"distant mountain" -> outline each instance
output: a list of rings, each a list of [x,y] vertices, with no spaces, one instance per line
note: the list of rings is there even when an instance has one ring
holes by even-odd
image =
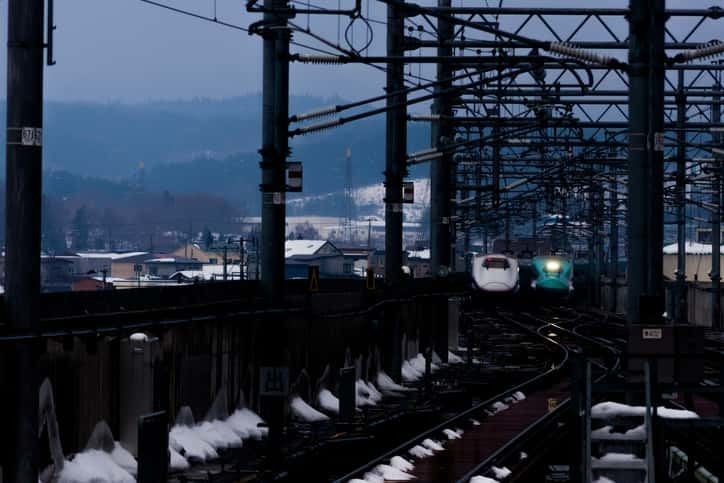
[[[46,181],[46,188],[56,194],[95,186],[94,190],[108,192],[122,186],[152,190],[188,193],[213,193],[254,209],[258,207],[260,174],[258,164],[261,133],[261,97],[257,94],[222,100],[198,99],[186,101],[169,101],[138,104],[47,102],[45,108],[44,143],[44,168],[54,174]],[[377,183],[383,179],[384,163],[384,115],[331,130],[293,139],[290,159],[304,162],[304,194],[325,193],[344,189],[344,158],[347,148],[351,148],[353,181],[356,186]],[[301,112],[342,102],[338,100],[295,95],[291,100],[291,112]],[[409,150],[417,150],[429,146],[429,128],[414,123],[409,130]],[[0,146],[5,147],[5,130],[0,130]],[[5,118],[5,103],[0,101],[0,117]],[[417,176],[426,173],[426,168],[418,169],[410,175]],[[3,151],[0,164],[3,174],[5,157]]]

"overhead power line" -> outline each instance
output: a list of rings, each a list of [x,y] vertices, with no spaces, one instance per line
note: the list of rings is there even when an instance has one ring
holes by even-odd
[[[207,21],[221,26],[245,32],[249,30],[241,26],[222,21],[214,17],[210,17],[184,10],[162,3],[151,0],[138,0],[141,2],[161,8],[180,14],[201,20]]]

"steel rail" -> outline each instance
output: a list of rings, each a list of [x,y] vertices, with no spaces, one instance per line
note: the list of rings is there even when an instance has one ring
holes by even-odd
[[[457,479],[455,483],[467,483],[472,477],[485,471],[500,461],[517,451],[521,446],[523,442],[540,428],[563,417],[570,404],[570,397],[560,403],[556,410],[544,415],[529,426],[522,432],[517,435],[502,447],[497,450],[462,477]],[[578,338],[586,339],[591,343],[598,345],[608,350],[612,350],[612,348],[586,336],[577,334],[570,330],[553,323],[543,321],[529,314],[520,314],[543,323],[536,331],[553,326],[552,327],[568,333]],[[617,356],[616,363],[610,368],[596,379],[596,382],[604,379],[617,370],[620,364],[620,354],[614,352]],[[520,323],[512,319],[507,320],[515,325],[521,325]]]
[[[521,323],[520,328],[533,334],[559,349],[563,354],[562,360],[558,363],[545,371],[494,396],[452,417],[430,429],[408,440],[389,451],[357,468],[341,477],[334,479],[331,483],[344,483],[358,475],[362,474],[379,464],[399,454],[416,445],[421,441],[438,433],[444,429],[457,424],[462,420],[476,415],[497,401],[510,397],[515,392],[525,390],[545,378],[560,372],[566,365],[569,359],[569,351],[564,345],[549,337],[537,333]]]

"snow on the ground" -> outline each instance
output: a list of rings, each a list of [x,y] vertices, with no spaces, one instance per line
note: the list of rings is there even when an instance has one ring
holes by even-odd
[[[409,360],[410,365],[417,371],[424,375],[426,368],[426,358],[421,354],[419,352],[417,356]],[[439,368],[438,364],[432,361],[431,366],[431,372],[437,371]]]
[[[57,479],[58,483],[136,483],[135,478],[129,473],[116,464],[109,454],[103,451],[95,449],[90,449],[77,454],[72,460],[66,461]]]
[[[595,460],[601,462],[614,463],[637,462],[642,462],[642,459],[633,454],[623,453],[611,452],[605,454],[599,458],[592,458]]]
[[[370,394],[370,399],[376,402],[380,402],[381,401],[383,396],[381,392],[376,388],[372,382],[362,381],[361,381],[367,388],[369,390]]]
[[[356,397],[355,402],[356,407],[373,406],[377,405],[377,401],[373,399],[372,394],[366,384],[364,384],[360,379],[355,382]]]
[[[385,480],[400,481],[404,481],[414,479],[415,477],[390,465],[380,464],[375,467],[373,471],[381,476]]]
[[[603,476],[600,477],[593,481],[593,483],[616,483],[615,481],[610,479]]]
[[[407,472],[414,470],[414,466],[411,462],[400,456],[395,456],[391,458],[390,465],[402,471]]]
[[[201,439],[205,441],[215,448],[226,448],[239,447],[242,445],[242,441],[238,434],[228,425],[224,422],[216,420],[211,422],[206,421],[193,428],[197,433]]]
[[[425,447],[420,445],[416,445],[407,452],[416,458],[421,459],[426,457],[433,456],[433,451]]]
[[[646,411],[645,406],[632,406],[616,402],[606,401],[593,406],[591,410],[592,417],[597,418],[627,417],[644,416]],[[657,413],[659,417],[670,419],[694,419],[699,417],[694,411],[674,409],[658,406]]]
[[[364,474],[363,478],[365,482],[370,483],[385,483],[383,478],[380,475],[373,472],[368,472]]]
[[[321,389],[317,397],[317,400],[321,408],[332,413],[337,414],[339,413],[339,399],[335,396],[327,389]]]
[[[641,425],[634,428],[630,429],[623,433],[613,432],[613,426],[607,426],[591,431],[591,436],[594,437],[619,440],[638,440],[646,437],[645,425]]]
[[[356,407],[371,406],[375,406],[382,398],[382,396],[373,385],[362,380],[358,379],[355,383],[356,391]]]
[[[680,410],[663,407],[657,407],[657,413],[659,417],[669,419],[695,419],[699,418],[698,414],[692,411],[686,410]]]
[[[259,440],[268,434],[268,428],[261,428],[257,426],[264,421],[255,413],[255,412],[247,408],[242,408],[236,410],[226,421],[232,429],[234,431],[243,439],[251,438],[257,440]]]
[[[491,478],[483,476],[475,476],[471,478],[469,483],[499,483],[498,480]]]
[[[473,426],[480,426],[481,424],[478,420],[474,419],[471,418],[470,420]]]
[[[444,447],[441,445],[439,441],[433,440],[428,438],[428,439],[423,440],[422,445],[423,446],[433,451],[443,451]]]
[[[491,467],[496,479],[501,480],[506,478],[512,474],[512,471],[508,468],[504,466],[501,468],[494,466]]]
[[[451,351],[448,351],[448,362],[451,364],[463,364],[464,362],[463,358],[462,358],[456,354]]]
[[[516,391],[516,392],[512,394],[513,398],[517,400],[518,402],[526,399],[526,397],[523,392],[519,391]]]
[[[133,342],[140,343],[148,341],[148,337],[145,333],[141,332],[137,332],[139,333],[134,333],[129,336],[129,340]]]
[[[413,389],[402,386],[394,382],[387,374],[382,371],[380,371],[377,376],[377,384],[379,388],[383,391],[394,392],[399,392],[412,391]]]
[[[196,459],[204,462],[208,460],[217,458],[218,454],[214,448],[207,442],[203,440],[197,432],[192,427],[177,425],[171,428],[169,435],[169,442],[172,447],[180,453],[183,451],[187,459]]]
[[[137,462],[133,455],[120,444],[117,440],[114,444],[114,448],[110,454],[111,457],[116,464],[132,475],[137,475]]]
[[[525,452],[521,452],[520,455],[520,460],[524,460],[528,458],[528,454]]]
[[[418,371],[411,365],[409,361],[404,361],[402,365],[401,372],[403,381],[408,382],[415,382],[419,380],[423,375],[423,374]]]
[[[290,408],[293,415],[299,419],[306,422],[317,422],[327,420],[329,420],[329,417],[315,409],[308,404],[299,396],[294,396],[290,402]]]
[[[190,466],[187,460],[171,446],[169,446],[170,458],[169,469],[176,471],[182,471],[188,469]]]
[[[450,429],[444,429],[443,432],[448,439],[451,440],[457,439],[461,439],[461,434],[454,430]]]
[[[497,413],[509,409],[509,406],[504,403],[500,401],[495,401],[497,402],[493,403],[492,408],[493,408],[495,413]]]

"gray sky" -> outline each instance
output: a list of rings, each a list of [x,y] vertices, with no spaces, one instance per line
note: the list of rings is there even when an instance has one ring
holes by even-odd
[[[219,98],[259,91],[261,86],[261,39],[241,32],[180,15],[133,0],[56,0],[56,66],[46,69],[46,97],[54,100],[125,101],[203,97]],[[357,98],[381,93],[383,75],[365,66],[302,66],[294,65],[291,76],[292,93]],[[255,18],[246,13],[243,0],[217,0],[217,16],[221,20],[247,27]],[[0,92],[5,95],[6,34],[7,0],[0,0]],[[504,5],[569,6],[600,5],[592,0],[507,0]],[[213,0],[164,0],[169,4],[205,15],[213,15]],[[724,3],[720,0],[668,0],[668,7],[701,8]],[[336,40],[337,20],[314,18],[311,23]],[[374,50],[378,53],[384,48],[384,31],[376,26]],[[384,20],[384,6],[372,0],[371,17]],[[721,20],[717,29],[712,25],[704,39],[721,37]],[[628,0],[608,0],[605,7],[622,7],[628,5]],[[332,0],[314,0],[316,4],[336,7],[337,2]],[[463,3],[467,6],[484,4],[484,0],[467,0]],[[306,27],[306,18],[302,17],[296,21]],[[296,34],[294,40],[305,41],[303,36]],[[358,39],[362,38],[364,32],[358,28]],[[457,6],[463,0],[453,0]],[[418,0],[424,4],[430,0]]]

